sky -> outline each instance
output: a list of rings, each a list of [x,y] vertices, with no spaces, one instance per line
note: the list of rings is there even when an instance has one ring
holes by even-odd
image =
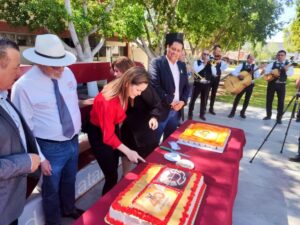
[[[296,7],[295,5],[292,7],[286,7],[284,8],[284,12],[281,16],[279,20],[286,23],[282,30],[289,25],[289,24],[296,15]],[[270,38],[272,39],[267,40],[267,42],[271,41],[272,42],[283,42],[283,32],[280,31],[272,37]]]

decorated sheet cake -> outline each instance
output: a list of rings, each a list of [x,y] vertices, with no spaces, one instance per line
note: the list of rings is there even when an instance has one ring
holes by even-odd
[[[135,182],[131,183],[123,192],[122,191],[112,204],[108,213],[105,218],[106,222],[113,225],[191,225],[193,224],[203,196],[206,186],[204,183],[203,175],[199,172],[192,170],[177,167],[174,165],[167,166],[155,164],[149,164],[143,171]]]
[[[229,128],[221,127],[214,125],[207,124],[203,123],[193,123],[195,124],[190,124],[186,129],[179,137],[178,143],[179,143],[202,149],[213,151],[221,153],[223,152],[227,144],[231,132]]]

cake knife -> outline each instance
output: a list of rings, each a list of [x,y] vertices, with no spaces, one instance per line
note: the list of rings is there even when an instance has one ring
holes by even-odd
[[[177,152],[179,151],[174,151],[173,149],[163,146],[158,146],[162,149],[170,152],[176,153],[182,156],[190,158],[192,156],[187,155],[183,153]]]

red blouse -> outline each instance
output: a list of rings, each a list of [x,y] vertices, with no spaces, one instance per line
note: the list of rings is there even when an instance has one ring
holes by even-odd
[[[103,135],[103,142],[108,145],[112,147],[113,149],[117,149],[122,143],[119,139],[115,133],[115,125],[119,124],[125,120],[126,116],[126,108],[124,109],[122,108],[120,100],[118,96],[113,98],[109,100],[105,100],[101,92],[96,96],[94,101],[92,109],[90,113],[90,122],[96,126],[99,126],[102,131]]]

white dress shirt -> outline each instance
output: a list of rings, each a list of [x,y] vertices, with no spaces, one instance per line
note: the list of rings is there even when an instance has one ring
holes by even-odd
[[[199,67],[197,59],[195,62],[194,60],[193,66],[193,70],[197,73],[198,73],[204,69],[205,67],[203,60],[200,59],[201,63]],[[211,71],[213,76],[217,76],[216,73],[216,68],[215,66],[211,66]]]
[[[265,74],[269,74],[271,73],[274,62],[269,63],[266,67],[265,70],[264,74],[265,72]],[[291,65],[286,72],[287,77],[288,76],[292,76],[294,73],[294,69]],[[285,61],[281,64],[283,64],[284,67],[286,65],[284,65],[285,63],[287,61]],[[278,61],[276,61],[276,63],[281,63]]]
[[[179,93],[180,74],[179,69],[177,64],[177,60],[174,64],[167,58],[169,57],[166,57],[168,61],[168,63],[170,67],[172,74],[175,86],[175,90],[174,97],[173,101],[178,101],[180,100]]]
[[[231,73],[233,76],[238,76],[240,73],[243,67],[243,63],[242,63],[238,65]],[[257,70],[256,70],[257,68],[259,68],[255,65],[254,64],[254,69],[255,71],[253,75],[254,79],[259,78],[257,77],[261,77],[260,76],[259,70]],[[254,83],[254,80],[252,80],[251,83]],[[246,63],[246,66],[250,64]]]
[[[69,139],[63,135],[62,128],[60,121],[53,84],[50,77],[44,74],[37,66],[33,66],[30,70],[23,75],[13,86],[12,91],[12,101],[21,112],[29,127],[32,131],[35,137],[57,141],[65,141]],[[58,86],[70,113],[73,123],[75,131],[74,135],[79,133],[81,126],[81,118],[78,104],[77,87],[77,83],[73,74],[69,68],[65,67],[65,68],[61,76],[58,80]]]
[[[222,74],[228,67],[228,64],[223,60],[221,60],[221,67],[220,68]],[[213,56],[212,56],[213,58],[215,57]]]

